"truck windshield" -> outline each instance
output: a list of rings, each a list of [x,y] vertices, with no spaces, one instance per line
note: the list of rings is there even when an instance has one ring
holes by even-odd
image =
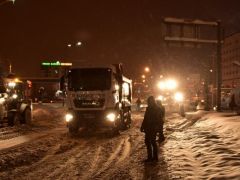
[[[105,68],[88,68],[84,69],[72,69],[70,73],[69,72],[68,85],[70,91],[87,91],[102,90],[106,90],[110,89],[111,85],[111,69]]]

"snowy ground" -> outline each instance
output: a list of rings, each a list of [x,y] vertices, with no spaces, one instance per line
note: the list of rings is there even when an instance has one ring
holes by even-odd
[[[236,179],[240,179],[240,117],[236,116],[232,113],[208,113],[203,112],[188,114],[188,119],[182,118],[176,114],[168,114],[166,120],[165,131],[167,138],[164,144],[159,145],[159,153],[160,161],[157,163],[152,163],[144,164],[143,161],[146,157],[146,150],[144,144],[144,136],[139,130],[143,114],[139,113],[133,113],[133,127],[127,131],[121,132],[121,135],[111,138],[107,137],[104,132],[81,132],[75,137],[70,137],[63,122],[64,109],[59,105],[35,105],[33,127],[9,128],[0,128],[0,179]]]

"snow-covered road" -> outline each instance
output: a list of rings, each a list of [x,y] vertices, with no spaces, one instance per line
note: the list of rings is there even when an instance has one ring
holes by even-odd
[[[36,105],[34,113],[33,127],[22,127],[21,129],[5,128],[4,131],[10,131],[18,134],[6,136],[5,132],[2,138],[0,133],[0,179],[240,179],[239,168],[240,170],[239,136],[232,134],[236,129],[232,128],[228,131],[227,125],[230,120],[220,125],[216,121],[233,117],[228,114],[222,116],[218,114],[192,114],[189,119],[182,118],[176,114],[167,114],[165,130],[167,138],[164,144],[159,145],[159,153],[160,161],[157,163],[152,163],[144,164],[143,161],[146,157],[146,150],[144,144],[144,135],[139,130],[143,114],[133,113],[133,125],[131,129],[124,131],[118,136],[110,138],[103,132],[80,132],[76,137],[70,137],[64,124],[62,119],[64,111],[60,106],[44,105]],[[3,145],[8,143],[12,141],[12,145],[7,147]],[[26,140],[23,142],[19,142],[19,137]],[[233,127],[237,127],[236,123]]]

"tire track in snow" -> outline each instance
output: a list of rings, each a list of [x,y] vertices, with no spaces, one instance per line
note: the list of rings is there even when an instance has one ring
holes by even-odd
[[[124,149],[122,154],[116,163],[117,164],[121,163],[123,161],[127,158],[130,153],[131,147],[131,145],[129,141],[130,138],[128,136],[125,140],[124,145]]]
[[[18,169],[14,174],[21,174],[23,177],[23,175],[29,179],[42,179],[42,175],[45,178],[49,177],[47,175],[52,173],[59,165],[61,161],[64,161],[64,158],[71,156],[72,154],[76,154],[76,150],[77,151],[85,146],[87,142],[86,141],[82,141],[80,145],[81,146],[73,147],[62,153],[60,153],[56,154],[61,144],[58,143],[55,145],[48,151],[46,156],[45,156],[39,161],[27,167],[23,167],[19,168]]]
[[[100,154],[102,150],[102,147],[98,147],[96,152],[91,163],[90,164],[89,171],[84,174],[85,175],[80,178],[81,179],[90,179],[91,175],[97,170],[98,166],[98,164],[97,164],[100,159]]]
[[[125,141],[125,139],[122,139],[116,149],[110,156],[100,169],[98,170],[97,174],[94,175],[93,179],[96,178],[97,178],[103,174],[109,167],[110,169],[110,165],[112,165],[114,160],[115,160],[120,153],[124,145]]]
[[[136,159],[135,155],[139,153],[139,151],[140,151],[144,150],[142,148],[143,137],[135,134],[137,129],[133,128],[135,129],[132,129],[131,133],[126,136],[128,137],[125,137],[125,142],[123,151],[119,158],[112,168],[110,169],[101,176],[101,179],[116,179],[116,175],[118,176],[118,175],[123,173],[125,176],[122,177],[117,177],[117,179],[125,179],[127,176],[128,178],[129,179],[136,179],[135,175],[132,175],[129,171],[129,169],[133,169],[132,164],[139,160],[138,158]],[[137,132],[138,134],[141,132]]]
[[[89,146],[83,150],[81,149],[82,147],[81,145],[81,148],[78,148],[74,150],[74,151],[70,153],[75,155],[71,157],[66,161],[56,168],[53,172],[48,175],[48,178],[53,179],[66,179],[63,177],[67,175],[66,170],[68,171],[72,171],[73,168],[74,170],[73,169],[74,173],[76,170],[74,168],[76,167],[74,166],[77,161],[78,158],[82,155],[88,152],[90,148]],[[77,153],[80,149],[81,152]],[[65,171],[65,172],[63,175],[62,172]],[[57,176],[60,175],[59,177]]]

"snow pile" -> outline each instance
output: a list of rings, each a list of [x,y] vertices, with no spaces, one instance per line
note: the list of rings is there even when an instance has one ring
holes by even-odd
[[[164,146],[164,155],[168,162],[169,170],[172,178],[177,179],[240,179],[240,142],[239,144],[240,136],[240,118],[230,113],[207,113],[203,111],[201,112],[194,113],[186,115],[189,119],[184,123],[184,126],[180,126],[173,132],[169,135],[168,140]]]
[[[205,125],[214,127],[214,130],[223,135],[227,138],[227,137],[231,137],[236,143],[234,144],[238,145],[239,153],[240,151],[240,116],[235,115],[235,113],[213,113],[205,116],[205,117],[207,120],[203,122]],[[203,125],[200,122],[199,126]]]
[[[63,107],[59,106],[60,107],[56,106],[56,107],[46,104],[42,105],[34,105],[37,107],[34,107],[33,112],[34,121],[47,121],[45,120],[52,121],[56,121],[63,120],[64,116],[65,110]]]
[[[22,146],[17,147],[3,151],[0,152],[0,172],[7,171],[11,170],[17,167],[28,165],[29,165],[41,159],[54,144],[55,146],[55,142],[58,142],[62,139],[58,137],[56,138],[49,137],[51,138],[45,139],[41,139],[29,144]]]
[[[56,124],[63,124],[64,120],[64,117],[65,109],[59,105],[60,106],[53,106],[50,104],[41,104],[39,105],[35,105],[34,109],[33,110],[33,124],[37,126],[45,126],[56,127]]]

